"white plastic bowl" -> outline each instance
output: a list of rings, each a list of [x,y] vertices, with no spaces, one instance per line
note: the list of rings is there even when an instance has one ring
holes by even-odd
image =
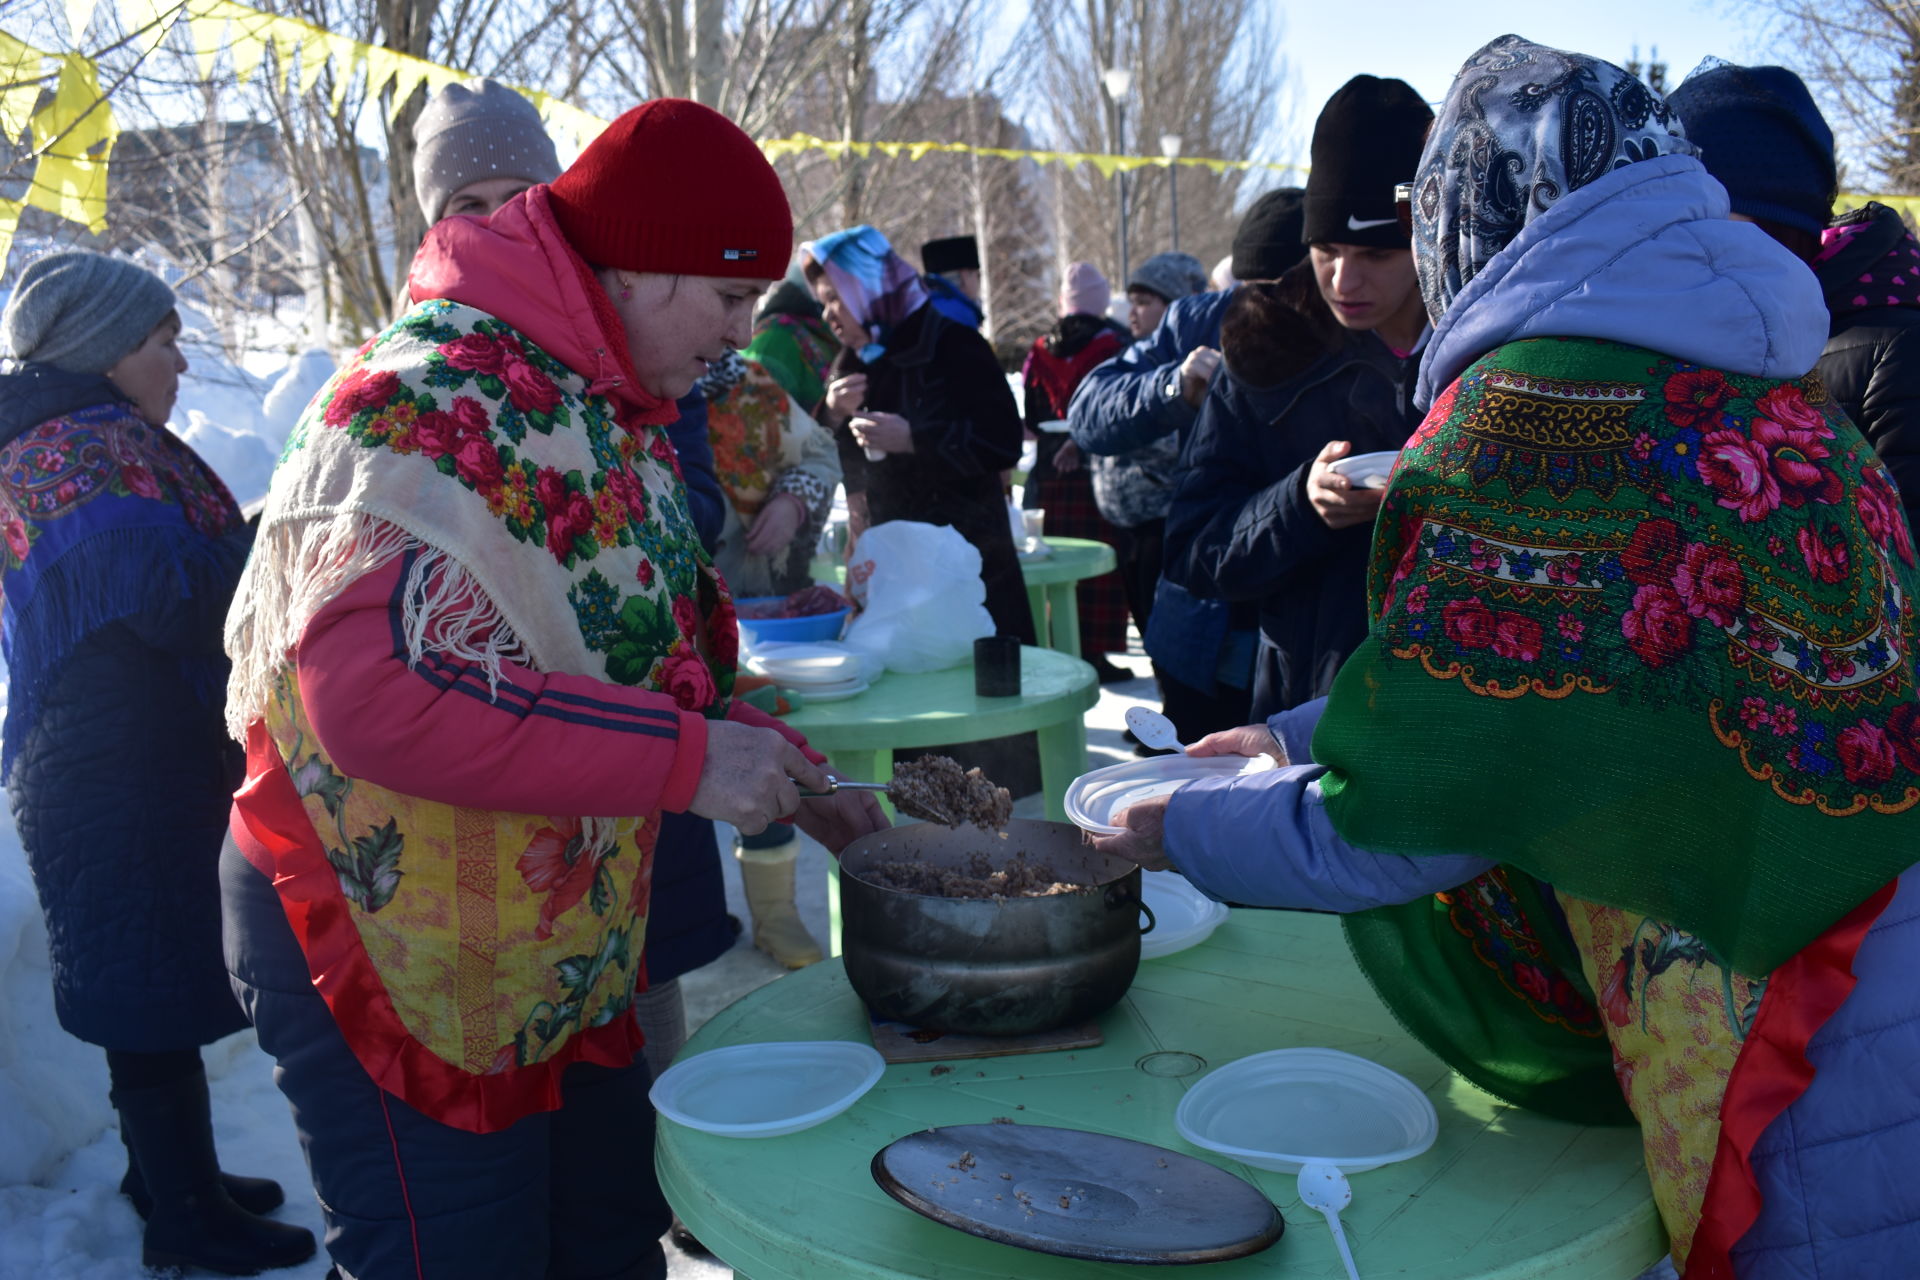
[[[1307,1163],[1327,1163],[1353,1174],[1417,1156],[1430,1148],[1437,1136],[1437,1114],[1430,1100],[1404,1076],[1365,1059],[1329,1048],[1294,1048],[1252,1055],[1214,1070],[1188,1090],[1175,1113],[1176,1130],[1190,1143],[1261,1169],[1294,1173]]]
[[[1277,767],[1270,756],[1242,757],[1191,757],[1179,753],[1126,761],[1094,770],[1075,779],[1068,787],[1063,805],[1070,822],[1097,835],[1116,835],[1124,829],[1112,823],[1112,818],[1132,805],[1153,797],[1168,795],[1192,781],[1265,771]]]
[[[1392,469],[1399,456],[1399,450],[1374,452],[1343,458],[1328,464],[1329,469],[1348,478],[1353,485],[1362,488],[1383,488],[1387,486]]]
[[[872,1046],[842,1040],[735,1045],[703,1053],[671,1066],[653,1085],[649,1096],[658,1113],[673,1121],[713,1135],[745,1138],[775,1137],[808,1129],[845,1111],[879,1080],[886,1064]]]
[[[1142,873],[1142,898],[1153,914],[1154,926],[1141,939],[1141,959],[1150,960],[1177,953],[1205,941],[1230,914],[1227,907],[1206,897],[1176,871]]]

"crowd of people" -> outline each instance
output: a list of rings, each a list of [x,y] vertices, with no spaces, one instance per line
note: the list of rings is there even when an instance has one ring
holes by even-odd
[[[1783,68],[1707,64],[1665,98],[1609,62],[1502,36],[1470,57],[1436,110],[1406,82],[1357,74],[1316,118],[1307,183],[1253,201],[1220,268],[1161,252],[1115,282],[1086,260],[1062,271],[1057,322],[1026,353],[1018,402],[981,328],[979,245],[964,235],[926,243],[916,270],[877,227],[852,226],[798,245],[781,180],[745,133],[705,106],[664,98],[632,108],[564,169],[526,99],[490,81],[445,88],[419,117],[414,186],[429,227],[392,323],[351,356],[300,417],[255,521],[166,425],[184,368],[172,290],[127,260],[74,250],[26,266],[0,319],[0,577],[10,689],[1,768],[48,922],[62,1026],[106,1052],[147,1263],[246,1274],[312,1257],[314,1238],[271,1217],[284,1189],[219,1168],[200,1048],[251,1023],[292,1107],[338,1276],[661,1277],[672,1214],[654,1178],[648,1084],[686,1041],[677,979],[732,945],[713,823],[733,828],[755,945],[789,968],[821,958],[793,906],[799,828],[834,851],[889,822],[870,794],[828,792],[826,759],[742,696],[734,600],[802,589],[840,490],[853,538],[894,519],[950,525],[975,549],[995,631],[1035,640],[1007,507],[1008,475],[1034,441],[1024,495],[1052,532],[1109,542],[1119,569],[1080,586],[1081,647],[1104,681],[1137,626],[1166,712],[1196,756],[1270,756],[1280,765],[1134,805],[1099,846],[1237,904],[1343,913],[1354,957],[1407,1029],[1463,1076],[1503,1099],[1573,1121],[1637,1123],[1678,1276],[1898,1275],[1920,1241],[1920,1192],[1895,1175],[1920,1115],[1920,893],[1903,876],[1920,848],[1919,572],[1910,520],[1920,488],[1920,240],[1884,205],[1837,214],[1834,138],[1802,81]],[[1367,453],[1398,453],[1385,488],[1339,464]]]

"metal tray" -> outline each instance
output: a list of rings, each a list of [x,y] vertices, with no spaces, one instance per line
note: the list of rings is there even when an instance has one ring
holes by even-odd
[[[1285,1225],[1277,1209],[1255,1186],[1211,1164],[1155,1145],[1086,1131],[1044,1126],[992,1124],[934,1128],[905,1136],[876,1153],[870,1168],[876,1183],[893,1198],[936,1222],[997,1242],[1059,1256],[1110,1262],[1165,1265],[1216,1262],[1247,1256],[1270,1247],[1281,1237]]]

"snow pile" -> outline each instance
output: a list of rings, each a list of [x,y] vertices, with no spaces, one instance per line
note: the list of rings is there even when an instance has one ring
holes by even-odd
[[[262,406],[259,433],[277,457],[301,412],[336,369],[332,356],[324,350],[310,349],[299,354],[281,373],[266,392]]]
[[[46,931],[10,814],[0,820],[0,1186],[43,1181],[70,1152],[97,1139],[110,1122],[105,1061],[100,1052],[71,1038],[59,1027],[54,1014]]]

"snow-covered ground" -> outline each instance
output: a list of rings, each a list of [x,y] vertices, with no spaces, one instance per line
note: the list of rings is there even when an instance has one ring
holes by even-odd
[[[140,1221],[116,1190],[124,1165],[102,1052],[62,1032],[53,1014],[46,932],[20,844],[4,805],[0,805],[0,1280],[132,1280],[149,1274],[139,1264]],[[333,369],[328,354],[311,350],[276,368],[255,356],[251,373],[192,341],[206,321],[184,306],[191,369],[185,379],[173,426],[222,476],[243,506],[264,496],[274,462],[297,414]],[[230,1037],[204,1051],[213,1092],[216,1137],[226,1169],[276,1178],[287,1188],[288,1203],[276,1216],[322,1231],[286,1104],[272,1083],[272,1064],[248,1032]],[[733,1000],[783,973],[743,939],[723,958],[682,980],[691,1024],[696,1026]],[[1128,661],[1143,678],[1102,689],[1101,703],[1087,718],[1095,765],[1124,758],[1120,735],[1125,708],[1153,694],[1138,648]],[[826,936],[825,850],[807,840],[799,874],[802,913],[818,937]],[[709,1259],[693,1259],[670,1249],[670,1274],[678,1280],[719,1280],[732,1272]],[[729,908],[741,920],[749,919],[735,863],[725,858]],[[319,1280],[328,1269],[323,1250],[315,1261],[274,1274],[294,1280]],[[1015,809],[1021,816],[1038,816],[1038,797],[1027,797]],[[4,672],[0,670],[0,715],[4,715]]]

